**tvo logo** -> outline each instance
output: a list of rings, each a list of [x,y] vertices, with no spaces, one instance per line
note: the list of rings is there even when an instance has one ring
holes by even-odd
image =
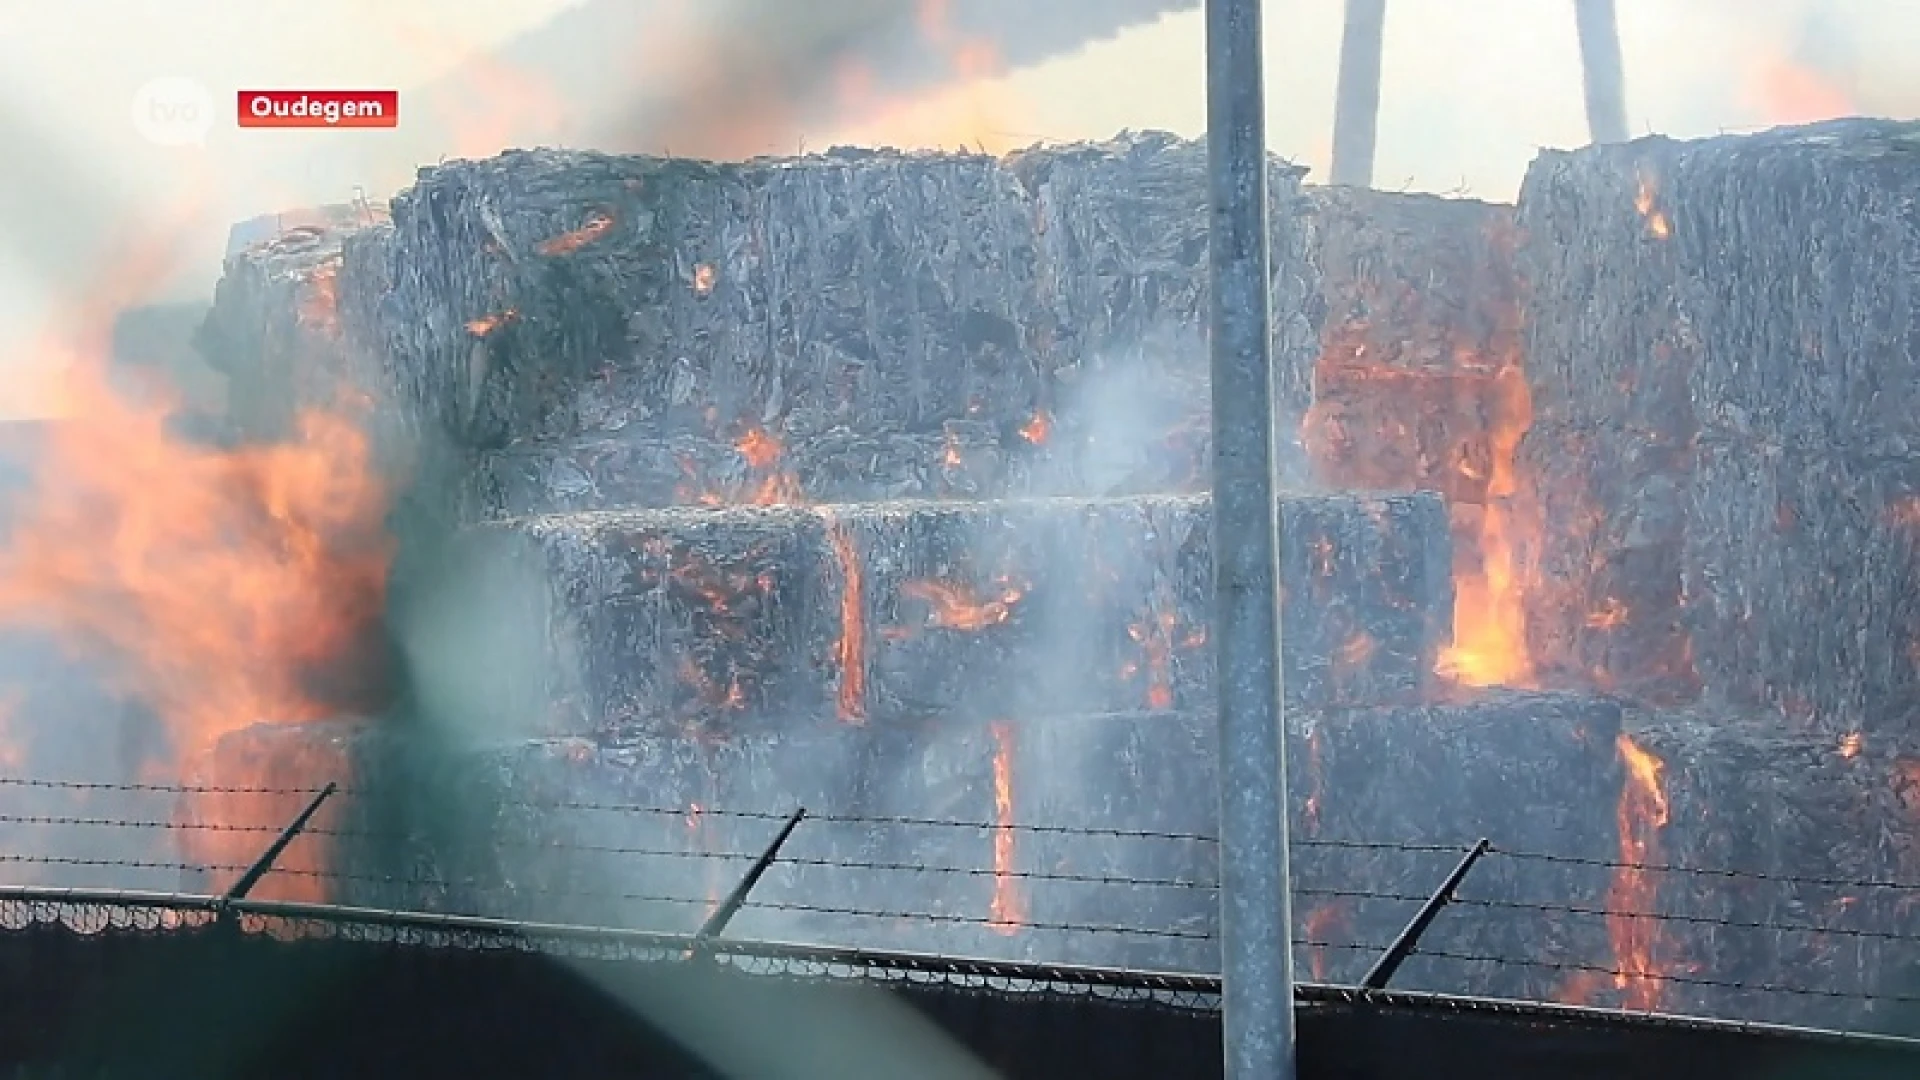
[[[131,106],[131,118],[136,132],[148,142],[162,146],[203,146],[214,123],[214,104],[211,94],[205,86],[193,80],[179,77],[152,79],[135,93]]]

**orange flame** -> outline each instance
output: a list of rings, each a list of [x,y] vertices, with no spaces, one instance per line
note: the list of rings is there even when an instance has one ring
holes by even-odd
[[[1012,616],[1014,607],[1024,596],[1023,589],[1004,583],[997,597],[982,601],[966,585],[935,580],[917,580],[904,583],[900,589],[901,595],[926,602],[930,607],[928,626],[935,628],[974,632],[1007,622]]]
[[[1020,436],[1029,443],[1038,446],[1046,443],[1051,433],[1052,421],[1050,414],[1043,410],[1035,413],[1019,430]]]
[[[1662,994],[1656,955],[1662,948],[1657,920],[1641,917],[1652,913],[1659,887],[1647,867],[1660,859],[1659,833],[1669,821],[1669,806],[1662,779],[1664,763],[1623,733],[1617,738],[1617,748],[1627,774],[1617,811],[1621,864],[1614,874],[1607,905],[1608,915],[1608,932],[1614,954],[1614,987],[1623,994],[1622,1007],[1642,1011],[1658,1009]]]
[[[843,522],[830,517],[826,522],[828,540],[841,571],[840,611],[842,627],[835,649],[840,675],[837,703],[840,719],[850,723],[863,722],[866,716],[866,658],[863,573],[855,545]]]
[[[10,546],[0,557],[0,621],[46,625],[80,647],[111,659],[127,691],[149,701],[165,717],[176,755],[202,754],[224,735],[263,721],[302,721],[331,715],[339,709],[310,683],[364,644],[364,634],[381,616],[391,543],[382,529],[387,497],[362,433],[341,414],[313,411],[301,414],[289,443],[224,450],[184,442],[171,431],[164,407],[133,404],[117,396],[98,367],[86,363],[67,372],[69,420],[53,427],[38,482],[24,503]]]
[[[1635,201],[1636,210],[1645,221],[1649,234],[1657,239],[1667,239],[1671,233],[1671,226],[1664,212],[1656,207],[1656,190],[1653,178],[1644,173],[1640,176]]]
[[[1495,380],[1496,398],[1490,444],[1492,472],[1473,550],[1479,565],[1456,566],[1453,643],[1441,656],[1440,673],[1468,686],[1531,686],[1535,675],[1528,642],[1523,590],[1525,586],[1523,544],[1531,535],[1531,491],[1518,472],[1518,448],[1533,419],[1530,392],[1518,363],[1503,366]]]
[[[996,720],[990,728],[995,745],[992,767],[993,773],[996,828],[993,833],[994,892],[990,908],[992,929],[1003,934],[1015,934],[1026,919],[1025,905],[1015,878],[1015,814],[1013,788],[1014,737],[1011,725]]]

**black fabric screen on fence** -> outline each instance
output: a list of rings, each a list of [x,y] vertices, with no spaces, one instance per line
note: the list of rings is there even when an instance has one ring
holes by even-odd
[[[1016,988],[1021,978],[875,968],[838,960],[831,976],[821,964],[721,952],[712,959],[558,958],[497,938],[489,948],[429,944],[403,928],[340,924],[315,937],[312,926],[255,919],[240,925],[79,933],[54,921],[0,933],[0,1075],[26,1077],[252,1078],[461,1077],[875,1078],[1016,1077],[1210,1077],[1220,1075],[1218,1014],[1168,993],[1151,999],[1124,988],[1051,982],[1045,992]],[[1585,1017],[1443,999],[1370,1001],[1310,988],[1300,1014],[1302,1078],[1598,1077],[1758,1077],[1815,1080],[1920,1076],[1920,1059],[1878,1043],[1810,1039],[1600,1014]],[[737,970],[735,962],[758,962],[760,973]]]

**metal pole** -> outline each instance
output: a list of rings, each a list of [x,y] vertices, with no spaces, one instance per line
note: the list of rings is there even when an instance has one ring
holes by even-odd
[[[1373,183],[1380,98],[1386,0],[1346,0],[1344,30],[1337,82],[1330,183],[1337,186],[1370,187]]]
[[[1215,589],[1214,637],[1218,692],[1220,813],[1219,871],[1224,1071],[1227,1080],[1293,1080],[1295,1058],[1277,561],[1279,525],[1275,500],[1265,132],[1260,0],[1206,0],[1208,142],[1210,181],[1210,331],[1213,459],[1212,522]]]
[[[1623,61],[1614,0],[1574,0],[1582,64],[1585,102],[1592,143],[1624,143],[1629,138],[1624,93]]]

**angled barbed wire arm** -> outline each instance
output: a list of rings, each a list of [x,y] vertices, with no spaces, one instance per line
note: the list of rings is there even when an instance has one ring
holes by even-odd
[[[232,913],[232,903],[245,899],[251,891],[271,870],[275,862],[308,825],[325,801],[337,791],[337,784],[330,782],[318,792],[297,817],[281,831],[270,846],[253,862],[241,876],[219,899],[217,906],[224,917]]]
[[[1490,849],[1489,839],[1481,838],[1464,856],[1439,887],[1425,902],[1413,918],[1360,981],[1360,987],[1369,990],[1385,989],[1389,981],[1416,946],[1419,939],[1444,907],[1452,901],[1453,895],[1476,862]]]
[[[707,945],[719,936],[744,904],[751,891],[775,860],[780,850],[806,814],[805,808],[795,810],[766,848],[722,902],[711,914],[696,933],[693,940],[696,946]]]

